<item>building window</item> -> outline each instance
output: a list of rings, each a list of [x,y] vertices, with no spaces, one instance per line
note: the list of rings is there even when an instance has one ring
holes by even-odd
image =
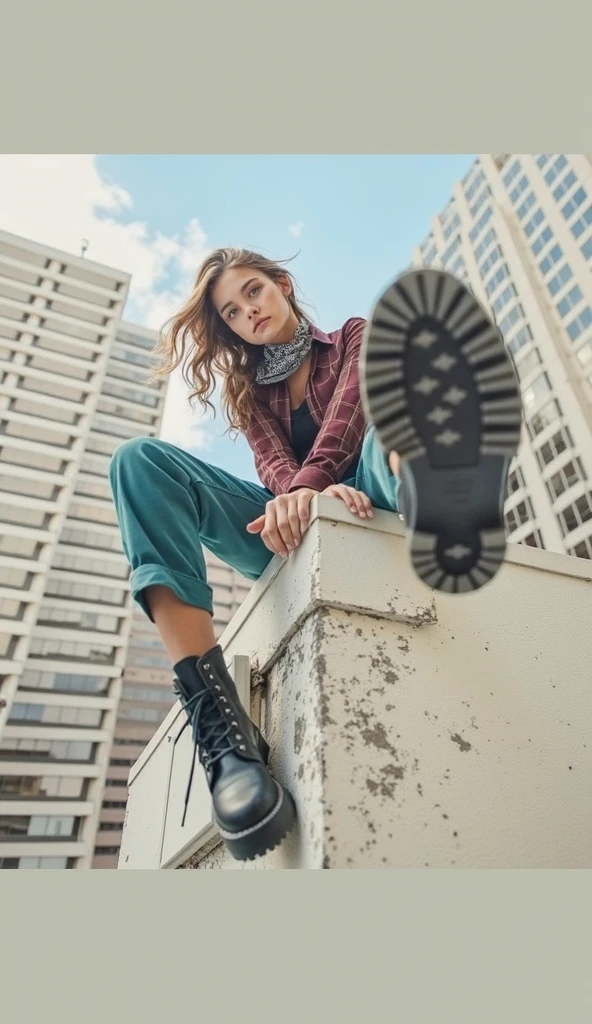
[[[485,284],[485,289],[489,297],[502,282],[505,278],[509,276],[509,270],[506,264],[503,264]]]
[[[492,208],[490,205],[481,216],[472,229],[469,236],[472,243],[474,243],[481,232],[488,222],[492,215]]]
[[[525,545],[539,548],[544,550],[544,544],[539,530],[535,530],[520,541],[518,542]]]
[[[527,237],[531,237],[538,226],[544,222],[545,217],[541,209],[539,208],[525,225],[524,230]]]
[[[73,868],[75,859],[62,857],[22,857],[20,858],[0,858],[0,869],[66,869]]]
[[[570,488],[580,481],[586,480],[584,469],[579,458],[575,457],[546,481],[547,487],[553,501],[557,499]]]
[[[542,361],[538,350],[535,346],[525,357],[521,359],[515,364],[516,370],[520,378],[523,379],[527,377],[531,372],[541,365]]]
[[[156,722],[161,720],[163,714],[160,710],[148,708],[120,707],[118,714],[119,719],[126,720],[150,722]]]
[[[486,276],[498,260],[502,255],[502,249],[497,245],[496,247],[482,264],[479,268],[479,271],[481,278],[485,278]]]
[[[579,286],[577,285],[570,290],[564,298],[557,305],[558,314],[563,318],[583,299],[583,294]]]
[[[510,166],[507,172],[502,178],[503,183],[507,189],[511,183],[521,170],[521,164],[519,159],[516,159]]]
[[[475,250],[475,258],[478,263],[491,244],[496,241],[497,236],[494,229],[492,227],[485,235],[479,245]]]
[[[9,722],[31,722],[42,725],[55,725],[90,728],[99,728],[103,714],[101,709],[78,707],[70,707],[66,705],[52,705],[30,704],[14,702],[10,710]]]
[[[522,347],[534,338],[529,325],[525,323],[511,340],[507,341],[507,346],[511,353],[515,357]]]
[[[538,256],[545,246],[551,241],[554,236],[550,227],[546,226],[542,232],[532,244],[531,248],[534,255]]]
[[[586,260],[592,259],[592,235],[582,246],[581,250]]]
[[[523,175],[522,177],[514,188],[510,193],[510,200],[513,205],[515,205],[521,195],[526,191],[529,186],[529,182],[527,176]]]
[[[0,760],[14,760],[89,763],[93,763],[96,745],[86,741],[73,741],[5,738],[0,741]]]
[[[572,271],[568,264],[564,264],[562,268],[546,283],[549,291],[553,296],[557,294],[570,279],[573,276]]]
[[[70,629],[77,629],[96,632],[103,632],[111,634],[119,634],[122,622],[121,617],[74,609],[56,608],[43,604],[40,609],[38,619],[38,624],[55,624]]]
[[[171,687],[148,686],[144,687],[131,685],[124,685],[122,689],[121,699],[133,701],[147,701],[173,704],[175,699]]]
[[[571,170],[563,179],[557,187],[553,191],[553,197],[558,202],[569,190],[576,182],[577,180],[575,173]]]
[[[592,519],[592,494],[589,492],[580,497],[573,503],[559,513],[558,517],[563,535],[566,536],[580,526]]]
[[[539,434],[562,415],[562,410],[557,400],[552,399],[530,417],[527,416],[529,432],[533,438]]]
[[[470,203],[482,184],[485,180],[485,176],[483,170],[479,169],[476,175],[472,179],[465,189],[465,195],[467,203]]]
[[[580,187],[568,201],[564,205],[561,209],[561,212],[565,219],[569,221],[581,204],[587,199],[587,194],[584,188]]]
[[[517,296],[515,285],[511,284],[505,288],[501,294],[493,301],[491,305],[495,315],[497,316],[506,305],[510,301]]]
[[[519,220],[523,220],[526,215],[535,203],[536,199],[535,195],[532,191],[526,198],[517,210],[517,215]]]
[[[525,487],[525,483],[522,471],[519,466],[516,466],[510,473],[508,477],[507,494],[511,495],[520,489]]]
[[[104,809],[117,809],[124,810],[127,806],[127,801],[104,801],[102,805]]]
[[[85,788],[86,780],[81,777],[59,776],[36,776],[0,775],[0,799],[31,799],[35,800],[54,799],[81,799]]]
[[[453,217],[448,223],[444,225],[443,230],[444,239],[448,240],[456,229],[460,226],[460,218],[459,213],[455,212]]]
[[[29,816],[21,815],[0,815],[0,838],[4,839],[53,838],[76,838],[78,820],[74,816],[38,815]]]
[[[423,261],[426,266],[430,266],[436,258],[437,254],[437,250],[435,246],[428,249],[423,258]]]
[[[44,672],[36,670],[26,670],[21,677],[20,690],[42,690],[66,693],[79,693],[100,695],[108,693],[111,679],[104,676],[91,676],[83,674],[71,673]]]
[[[579,238],[588,228],[592,223],[592,205],[590,205],[582,215],[571,226],[571,231],[575,238]]]
[[[537,405],[545,395],[549,393],[551,389],[550,381],[548,375],[543,372],[535,379],[523,393],[523,398],[525,409],[527,410]]]
[[[30,652],[33,657],[37,657],[88,662],[96,664],[114,664],[116,647],[90,643],[79,643],[42,638],[35,638],[31,643]]]
[[[545,166],[551,156],[547,154],[541,154],[537,156],[536,161],[537,165],[541,168]]]
[[[548,185],[551,185],[557,176],[567,165],[567,161],[564,155],[562,154],[558,156],[544,176]]]
[[[563,252],[559,244],[555,244],[549,252],[547,256],[539,263],[539,268],[542,274],[545,275],[549,272],[552,267],[560,261],[563,255]]]
[[[568,553],[577,557],[592,559],[592,538],[587,537],[573,548],[568,550]]]
[[[513,533],[526,523],[534,519],[534,513],[530,500],[527,496],[522,502],[505,512],[505,518],[509,533]]]
[[[448,267],[453,256],[461,242],[461,236],[457,235],[453,242],[447,248],[442,255],[442,262],[445,267]]]
[[[567,332],[572,342],[576,340],[584,330],[588,328],[592,322],[592,311],[589,307],[585,307],[581,312],[567,327]]]
[[[491,194],[490,186],[486,185],[475,201],[470,207],[470,212],[472,217],[474,218],[485,201]]]
[[[500,322],[498,325],[500,332],[504,338],[507,333],[510,329],[520,318],[524,317],[524,310],[519,302]]]
[[[573,446],[573,441],[568,427],[562,426],[551,438],[536,451],[537,458],[542,471],[560,454]]]

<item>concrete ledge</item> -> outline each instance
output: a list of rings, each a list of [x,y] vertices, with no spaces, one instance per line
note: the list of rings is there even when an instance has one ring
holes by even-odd
[[[300,549],[287,560],[274,559],[221,638],[228,665],[238,674],[239,692],[256,716],[258,704],[276,775],[293,790],[300,824],[284,845],[247,868],[418,867],[589,867],[592,863],[592,827],[589,795],[592,761],[589,625],[592,620],[591,568],[586,561],[511,544],[506,563],[492,584],[472,595],[434,595],[416,578],[407,561],[403,527],[397,516],[378,512],[370,523],[359,522],[337,499],[321,498],[314,501],[312,522]],[[133,768],[119,867],[241,868],[220,845],[211,817],[207,787],[197,772],[186,827],[179,829],[191,752],[188,730],[170,754],[182,721],[173,710]]]

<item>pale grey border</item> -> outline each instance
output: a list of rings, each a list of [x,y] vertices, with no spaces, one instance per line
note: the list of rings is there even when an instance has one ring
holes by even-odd
[[[590,148],[590,7],[582,0],[504,0],[488,4],[467,0],[414,0],[408,3],[371,0],[345,7],[336,2],[259,0],[190,4],[183,0],[149,3],[102,0],[93,7],[73,0],[8,0],[0,68],[0,120],[3,152],[217,152],[221,153],[352,152],[492,152],[585,151]]]
[[[9,0],[3,19],[0,104],[3,152],[415,152],[590,151],[590,7],[580,0],[538,4],[530,0],[484,4],[469,0],[416,0],[406,5],[378,0],[360,5],[256,3],[153,4],[103,0],[94,7],[69,0]],[[328,874],[244,872],[4,872],[0,872],[1,1011],[7,1021],[136,1020],[146,1024],[215,1014],[217,1019],[322,1019],[497,1024],[501,1021],[590,1021],[591,874],[580,872],[349,872]]]

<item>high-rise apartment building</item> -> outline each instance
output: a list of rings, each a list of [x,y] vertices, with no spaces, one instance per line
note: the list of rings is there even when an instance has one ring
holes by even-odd
[[[120,322],[130,280],[128,274],[0,231],[0,867],[90,867],[115,721],[132,613],[127,566],[122,550],[107,477],[110,455],[123,438],[159,432],[166,385],[147,387],[140,382],[155,333]]]
[[[159,436],[167,383],[143,384],[156,338],[155,332],[120,321],[130,282],[128,274],[0,231],[0,868],[84,868],[116,865],[129,767],[173,704],[171,665],[153,625],[132,605],[129,577],[108,481],[109,458],[122,440],[136,436]],[[209,576],[214,592],[216,632],[220,633],[250,588],[251,583],[208,554]]]
[[[521,383],[525,415],[523,442],[511,470],[505,514],[510,540],[592,559],[592,158],[588,155],[545,154],[533,155],[481,155],[461,182],[456,183],[448,207],[433,220],[429,237],[413,252],[413,265],[441,266],[467,282],[493,313],[513,357]]]
[[[92,866],[96,868],[117,868],[118,857],[127,800],[127,781],[131,767],[171,709],[175,699],[172,691],[173,667],[155,627],[140,609],[135,608],[132,628],[123,677],[123,682],[109,762]],[[252,586],[252,582],[243,577],[206,550],[205,555],[209,582],[213,590],[214,602],[214,630],[217,638],[238,609]],[[184,718],[179,718],[179,730],[184,723]]]

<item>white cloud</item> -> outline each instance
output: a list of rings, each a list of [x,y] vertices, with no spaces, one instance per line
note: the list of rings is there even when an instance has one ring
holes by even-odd
[[[304,228],[304,222],[301,220],[289,226],[288,229],[290,233],[296,237],[300,237]]]
[[[166,235],[133,216],[134,199],[124,188],[100,175],[95,155],[0,155],[0,229],[80,255],[82,238],[89,242],[86,258],[129,272],[133,276],[124,317],[130,320],[159,330],[187,296],[198,266],[209,250],[206,236],[197,219],[190,219],[178,234]],[[197,425],[187,409],[185,384],[172,380],[164,430],[179,439],[177,443],[198,444],[206,438],[204,427]]]

